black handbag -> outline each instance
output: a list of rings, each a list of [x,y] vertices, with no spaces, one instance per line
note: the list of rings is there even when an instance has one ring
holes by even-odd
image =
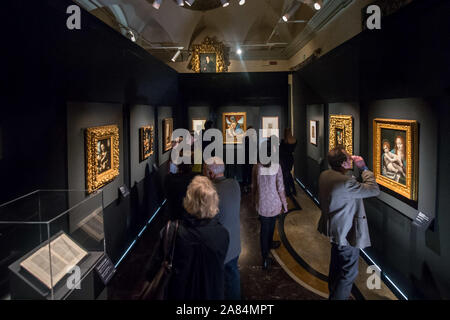
[[[142,300],[165,300],[167,292],[167,288],[172,272],[172,264],[175,246],[177,231],[178,233],[179,222],[178,220],[174,222],[170,221],[168,222],[165,229],[164,238],[162,239],[163,245],[163,260],[161,264],[160,268],[151,282],[147,282],[141,292],[139,299]]]

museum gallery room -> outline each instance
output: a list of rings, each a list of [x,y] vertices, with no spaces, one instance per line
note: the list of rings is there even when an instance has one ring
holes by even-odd
[[[0,300],[222,300],[226,301],[337,300],[445,300],[450,298],[450,143],[450,0],[10,0],[1,2],[1,19],[10,29],[4,33],[0,125]]]

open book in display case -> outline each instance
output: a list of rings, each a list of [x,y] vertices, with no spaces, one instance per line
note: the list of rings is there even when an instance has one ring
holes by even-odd
[[[8,250],[7,254],[9,263],[9,295],[11,299],[44,299],[51,300],[72,299],[76,297],[82,299],[94,299],[98,290],[98,278],[93,270],[105,254],[105,242],[103,222],[103,195],[101,189],[89,195],[85,191],[51,190],[38,190],[0,206],[0,227],[2,232],[0,241],[6,241]]]

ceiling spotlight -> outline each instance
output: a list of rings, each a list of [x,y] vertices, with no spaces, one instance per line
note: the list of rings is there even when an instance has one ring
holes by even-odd
[[[225,0],[221,0],[222,6],[225,7],[229,6],[229,1]]]
[[[236,51],[237,54],[240,55],[242,54],[242,51],[239,47]]]
[[[176,60],[181,53],[181,52],[180,48],[175,54],[171,60],[173,61],[171,62],[176,62]]]
[[[184,6],[184,0],[177,0],[178,6]]]
[[[321,6],[319,2],[315,2],[314,4],[314,8],[317,10],[320,10],[321,8]]]
[[[153,5],[152,5],[155,9],[159,9],[161,4],[163,0],[154,0]]]
[[[299,8],[301,4],[302,3],[295,2],[291,8],[283,15],[282,20],[286,22],[296,13]]]
[[[239,5],[244,5],[246,1],[244,0],[240,0],[239,3]]]
[[[185,0],[186,4],[190,6],[192,6],[195,1],[196,0]]]

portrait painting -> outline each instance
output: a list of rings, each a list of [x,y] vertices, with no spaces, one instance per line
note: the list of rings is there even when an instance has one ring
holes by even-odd
[[[119,175],[119,130],[117,125],[112,125],[108,126],[96,127],[86,129],[85,137],[86,159],[86,185],[88,193],[92,193],[110,182]]]
[[[163,119],[163,127],[162,125],[163,133],[163,152],[165,152],[169,151],[172,147],[172,143],[173,123],[173,118],[165,118],[167,119]]]
[[[198,133],[205,129],[205,127],[206,119],[199,119],[195,118],[197,119],[192,119],[192,129],[195,133],[199,134]]]
[[[317,146],[317,140],[318,142],[317,135],[317,131],[318,121],[310,120],[310,143],[316,146]]]
[[[141,162],[149,158],[154,152],[153,148],[154,136],[154,131],[153,126],[144,126],[139,129],[139,135],[140,137],[139,141],[140,145],[140,162]]]
[[[231,112],[229,113],[223,113],[222,129],[224,138],[223,139],[225,144],[241,144],[243,140],[246,130],[246,112]]]
[[[216,73],[216,53],[201,53],[200,56],[200,69],[201,73]]]
[[[279,137],[279,128],[278,117],[262,117],[262,120],[263,138],[267,138],[273,135]]]
[[[353,120],[352,116],[348,115],[330,115],[329,124],[329,150],[333,150],[336,146],[340,145],[344,146],[345,150],[351,155],[353,154]]]
[[[418,153],[418,141],[417,122],[413,120],[374,119],[374,148],[373,152],[374,162],[374,172],[377,182],[381,185],[411,200],[417,200]]]

